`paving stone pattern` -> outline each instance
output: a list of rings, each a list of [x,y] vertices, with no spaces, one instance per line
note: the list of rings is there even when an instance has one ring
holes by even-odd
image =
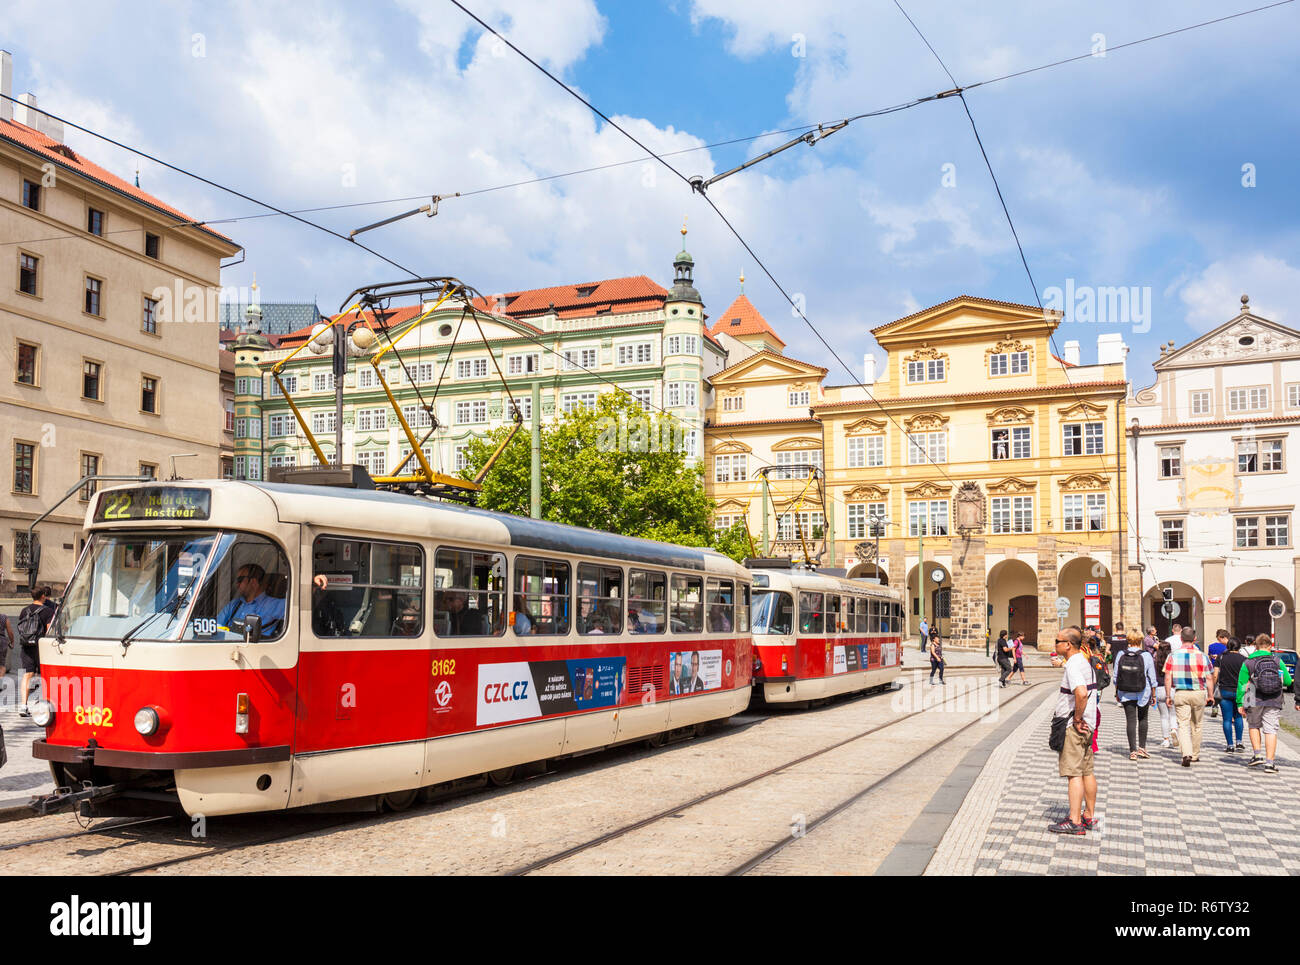
[[[1247,875],[1300,873],[1300,827],[1293,805],[1300,783],[1300,754],[1280,740],[1277,753],[1278,775],[1245,766],[1251,752],[1226,753],[1219,726],[1204,726],[1201,760],[1184,769],[1177,749],[1161,749],[1158,739],[1147,741],[1151,760],[1129,762],[1122,712],[1112,702],[1104,705],[1099,747],[1095,760],[1101,828],[1081,837],[1051,834],[1046,826],[1067,817],[1066,781],[1058,775],[1057,755],[1046,746],[1052,696],[994,754],[941,844],[927,874],[994,874]]]

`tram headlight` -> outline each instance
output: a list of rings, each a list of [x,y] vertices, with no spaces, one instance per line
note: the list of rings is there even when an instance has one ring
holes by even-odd
[[[158,712],[152,707],[147,706],[139,709],[134,718],[134,725],[137,732],[143,736],[151,736],[158,731],[160,724],[160,718]]]
[[[31,708],[31,718],[35,724],[41,727],[47,727],[51,725],[55,716],[55,710],[54,706],[51,702],[42,699],[35,702]]]

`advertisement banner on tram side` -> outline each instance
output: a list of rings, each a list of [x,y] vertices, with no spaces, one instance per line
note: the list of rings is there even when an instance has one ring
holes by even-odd
[[[882,666],[887,667],[895,666],[898,662],[899,652],[898,648],[900,644],[896,641],[892,641],[881,644],[881,662]]]
[[[846,671],[852,673],[866,668],[865,660],[867,647],[864,645],[850,645],[845,648],[846,666]]]
[[[723,650],[696,650],[669,653],[670,676],[669,685],[670,695],[686,694],[717,689],[722,686],[723,668]]]
[[[616,706],[622,702],[627,686],[626,657],[601,657],[568,660],[483,664],[478,667],[477,708],[476,720],[478,725],[504,723]]]
[[[847,672],[847,647],[843,645],[836,645],[834,648],[832,669],[832,673],[837,675]]]

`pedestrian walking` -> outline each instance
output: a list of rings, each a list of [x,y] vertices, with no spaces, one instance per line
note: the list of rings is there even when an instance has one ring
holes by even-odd
[[[1182,626],[1178,623],[1173,623],[1171,627],[1171,632],[1170,636],[1166,637],[1165,641],[1169,643],[1172,651],[1179,649],[1181,645],[1181,636]]]
[[[1115,675],[1116,699],[1125,713],[1130,760],[1148,759],[1149,755],[1145,748],[1148,729],[1148,714],[1154,695],[1157,679],[1153,660],[1143,647],[1143,635],[1134,629],[1127,636],[1125,649],[1119,651],[1115,659]]]
[[[1196,631],[1189,627],[1181,630],[1181,646],[1171,653],[1164,667],[1167,704],[1175,708],[1183,766],[1188,767],[1199,759],[1202,733],[1201,729],[1206,707],[1210,702],[1210,686],[1213,670],[1206,655],[1196,648]]]
[[[33,601],[20,612],[17,622],[17,628],[24,673],[19,694],[20,716],[31,717],[26,705],[29,696],[28,689],[31,680],[40,674],[39,651],[39,640],[47,631],[55,610],[54,604],[49,600],[50,587],[35,587],[31,592]]]
[[[1229,635],[1225,629],[1219,629],[1216,633],[1215,643],[1210,644],[1206,651],[1211,661],[1212,666],[1217,669],[1219,665],[1219,659],[1227,650],[1227,642]],[[1212,695],[1213,701],[1210,712],[1211,718],[1217,718],[1219,714],[1220,696],[1216,685]]]
[[[1066,628],[1056,635],[1057,651],[1064,659],[1063,675],[1052,724],[1054,736],[1059,729],[1064,731],[1058,756],[1058,775],[1067,779],[1069,814],[1064,820],[1049,826],[1048,831],[1061,834],[1083,835],[1096,824],[1095,811],[1097,792],[1092,744],[1093,727],[1090,722],[1095,719],[1097,698],[1095,675],[1083,647],[1082,633],[1074,628]]]
[[[1113,626],[1113,632],[1108,641],[1109,649],[1112,661],[1116,659],[1121,655],[1128,645],[1128,634],[1125,630],[1122,622],[1116,622]]]
[[[929,633],[929,625],[926,619],[922,618],[919,629],[920,633],[920,641],[921,651],[925,653],[927,640]]]
[[[1238,676],[1237,699],[1240,714],[1246,717],[1253,754],[1247,766],[1260,766],[1265,773],[1276,774],[1277,768],[1274,759],[1284,691],[1293,684],[1290,671],[1274,652],[1273,640],[1267,633],[1261,633],[1255,638],[1254,649],[1246,658]],[[1264,753],[1261,755],[1261,733]]]
[[[1160,719],[1163,739],[1160,745],[1166,749],[1178,741],[1176,717],[1171,706],[1166,700],[1168,693],[1164,685],[1164,667],[1172,650],[1167,641],[1161,640],[1158,644],[1153,659],[1155,667],[1157,683],[1155,698]]]
[[[944,686],[944,674],[945,662],[943,656],[943,646],[936,633],[930,640],[930,684],[934,686],[934,677],[936,670],[939,675],[939,685]]]
[[[1017,631],[1012,638],[1013,656],[1014,661],[1012,671],[1019,673],[1022,686],[1027,686],[1027,681],[1024,670],[1023,653],[1023,649],[1024,631]]]
[[[1154,626],[1150,626],[1147,630],[1143,643],[1144,648],[1154,657],[1159,645],[1160,641],[1156,634],[1156,630]]]
[[[1000,687],[1005,688],[1013,667],[1014,653],[1014,648],[1011,642],[1004,637],[999,639],[999,651],[997,655],[997,661],[1000,669],[999,678]]]
[[[1008,630],[1000,631],[997,639],[992,648],[992,659],[995,664],[998,664],[1006,641],[1008,637]]]
[[[1228,752],[1242,752],[1246,748],[1242,741],[1245,718],[1239,711],[1237,691],[1240,672],[1247,656],[1241,652],[1241,642],[1235,637],[1229,637],[1226,644],[1227,649],[1220,658],[1214,674],[1226,744]]]

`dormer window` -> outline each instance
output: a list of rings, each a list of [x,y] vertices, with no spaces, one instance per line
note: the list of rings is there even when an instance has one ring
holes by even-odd
[[[595,291],[597,286],[590,286],[586,287],[576,288],[577,297],[584,298],[591,296]]]
[[[738,317],[730,320],[730,327],[739,327],[742,323],[742,319]]]

